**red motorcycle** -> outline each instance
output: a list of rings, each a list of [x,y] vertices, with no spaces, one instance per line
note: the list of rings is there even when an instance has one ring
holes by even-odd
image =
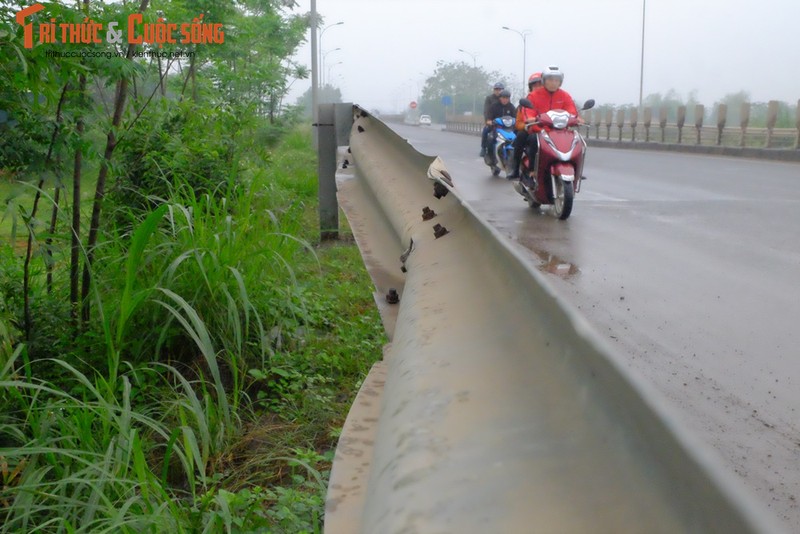
[[[553,205],[553,215],[562,220],[567,219],[571,213],[575,194],[579,191],[587,143],[577,130],[579,124],[578,117],[564,110],[551,110],[536,117],[531,123],[543,127],[538,134],[538,152],[534,155],[527,154],[527,148],[522,159],[522,179],[514,184],[516,191],[525,198],[531,208],[537,209],[542,205]],[[520,106],[532,109],[531,101],[521,98]],[[586,110],[594,106],[594,100],[588,100],[580,110]]]

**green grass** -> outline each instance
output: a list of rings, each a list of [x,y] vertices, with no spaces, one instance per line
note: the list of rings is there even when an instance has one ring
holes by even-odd
[[[9,242],[13,239],[15,243],[23,243],[27,238],[28,233],[21,216],[22,211],[27,214],[32,210],[36,189],[37,179],[23,182],[10,179],[0,173],[0,242]],[[97,180],[97,166],[86,164],[83,169],[81,183],[82,219],[88,223],[92,208],[91,203],[94,197]],[[49,221],[51,213],[54,181],[49,179],[45,181],[44,190],[46,194],[40,201],[37,218],[42,221]],[[64,180],[59,202],[61,206],[70,206],[72,202],[72,176]]]
[[[0,532],[236,532],[258,530],[273,532],[321,532],[326,484],[336,440],[357,388],[386,342],[372,299],[372,287],[358,252],[344,228],[342,241],[318,245],[315,162],[308,130],[287,134],[281,147],[271,153],[266,166],[249,165],[243,184],[214,197],[194,195],[189,189],[176,186],[168,203],[138,218],[132,230],[112,235],[98,250],[92,327],[80,337],[54,337],[50,355],[33,358],[28,347],[15,342],[11,310],[0,307]],[[5,254],[0,270],[12,274],[9,256]],[[47,320],[37,315],[41,328],[60,319],[57,314]],[[37,287],[37,302],[49,298]]]

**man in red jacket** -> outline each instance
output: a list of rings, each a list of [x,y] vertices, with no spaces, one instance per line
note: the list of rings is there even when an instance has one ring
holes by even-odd
[[[564,110],[574,115],[579,115],[573,99],[568,93],[560,88],[563,82],[564,75],[557,66],[550,66],[542,71],[543,86],[536,89],[529,93],[528,97],[534,109],[523,108],[523,120],[530,120],[541,114],[554,109]],[[532,125],[527,128],[528,134],[528,154],[532,161],[538,149],[538,138],[537,134],[542,128],[538,125]],[[579,122],[583,121],[579,117]]]

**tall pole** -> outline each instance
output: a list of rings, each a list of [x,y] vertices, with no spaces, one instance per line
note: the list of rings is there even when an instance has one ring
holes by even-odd
[[[643,0],[642,7],[642,27],[641,50],[640,75],[639,105],[639,113],[642,114],[643,112],[643,76],[644,54],[645,30],[645,20],[646,4],[646,0]]]
[[[328,53],[329,54],[336,51],[341,50],[341,49],[342,48],[338,47],[336,48],[323,53],[322,55],[321,68],[320,70],[321,74],[325,72],[325,64]],[[322,76],[321,83],[321,87],[325,88],[326,82],[326,78]]]
[[[323,28],[320,33],[319,37],[318,48],[318,52],[320,56],[323,56],[323,68],[324,66],[324,59],[322,47],[322,38],[325,32],[331,27],[341,25],[345,23],[343,21],[339,21],[339,22],[329,25]],[[320,68],[321,77],[325,70],[321,69]],[[324,80],[323,83],[324,85]]]
[[[526,84],[526,75],[527,69],[526,56],[527,46],[526,39],[527,41],[527,36],[531,34],[531,30],[527,30],[519,31],[514,29],[507,26],[503,26],[502,29],[510,31],[519,34],[523,41],[523,68],[522,72],[523,94],[525,94],[527,85]]]
[[[310,6],[311,10],[310,16],[311,44],[311,52],[312,56],[311,61],[312,91],[312,124],[314,125],[313,134],[314,145],[317,146],[317,136],[318,132],[317,128],[318,120],[318,64],[317,31],[317,23],[316,0],[311,0]]]
[[[334,66],[344,63],[340,61],[338,62],[333,64],[328,67],[327,73],[327,77],[329,80],[330,76],[330,72],[331,70]]]
[[[459,48],[458,50],[472,57],[473,61],[473,69],[476,69],[476,59],[477,53],[471,53],[463,49]],[[472,91],[473,93],[473,100],[472,113],[474,117],[476,110],[476,96],[474,87]]]

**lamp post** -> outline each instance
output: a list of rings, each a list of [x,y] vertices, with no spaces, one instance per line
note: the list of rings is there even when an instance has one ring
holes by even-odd
[[[644,54],[645,30],[645,20],[646,4],[646,0],[643,0],[642,5],[642,27],[641,50],[640,75],[639,105],[639,113],[642,114],[643,112],[643,76]]]
[[[459,48],[459,51],[468,55],[472,57],[473,61],[473,69],[476,69],[476,58],[477,54],[469,52],[463,49]],[[473,96],[473,100],[472,113],[474,117],[476,110],[476,97],[475,90],[476,89],[472,88]]]
[[[322,55],[322,38],[325,32],[326,31],[332,27],[344,24],[343,20],[338,22],[334,23],[323,28],[320,33],[318,43],[319,54]],[[323,71],[321,68],[320,73],[321,75]]]
[[[327,74],[326,79],[329,79],[330,77],[330,72],[333,67],[337,65],[344,63],[341,61],[338,62],[333,64],[329,66],[327,70]]]
[[[458,51],[462,52],[472,57],[473,63],[473,68],[476,68],[476,58],[477,54],[472,53],[460,48],[459,47]]]
[[[325,73],[324,68],[326,59],[328,54],[342,49],[338,47],[336,48],[323,53],[322,57],[321,68],[321,73]],[[327,78],[323,77],[321,81],[321,86],[324,87],[326,83]]]
[[[316,0],[311,0],[310,5],[310,18],[311,62],[312,66],[311,71],[312,120],[313,128],[313,142],[315,149],[318,145],[318,134],[317,130],[318,118],[318,61],[317,53],[318,51],[317,44],[317,23]]]
[[[519,34],[523,41],[523,67],[522,76],[523,90],[523,94],[525,93],[526,83],[526,74],[527,70],[526,61],[526,53],[527,47],[526,42],[527,36],[533,33],[529,30],[519,31],[509,27],[503,25],[502,29],[510,31]]]

